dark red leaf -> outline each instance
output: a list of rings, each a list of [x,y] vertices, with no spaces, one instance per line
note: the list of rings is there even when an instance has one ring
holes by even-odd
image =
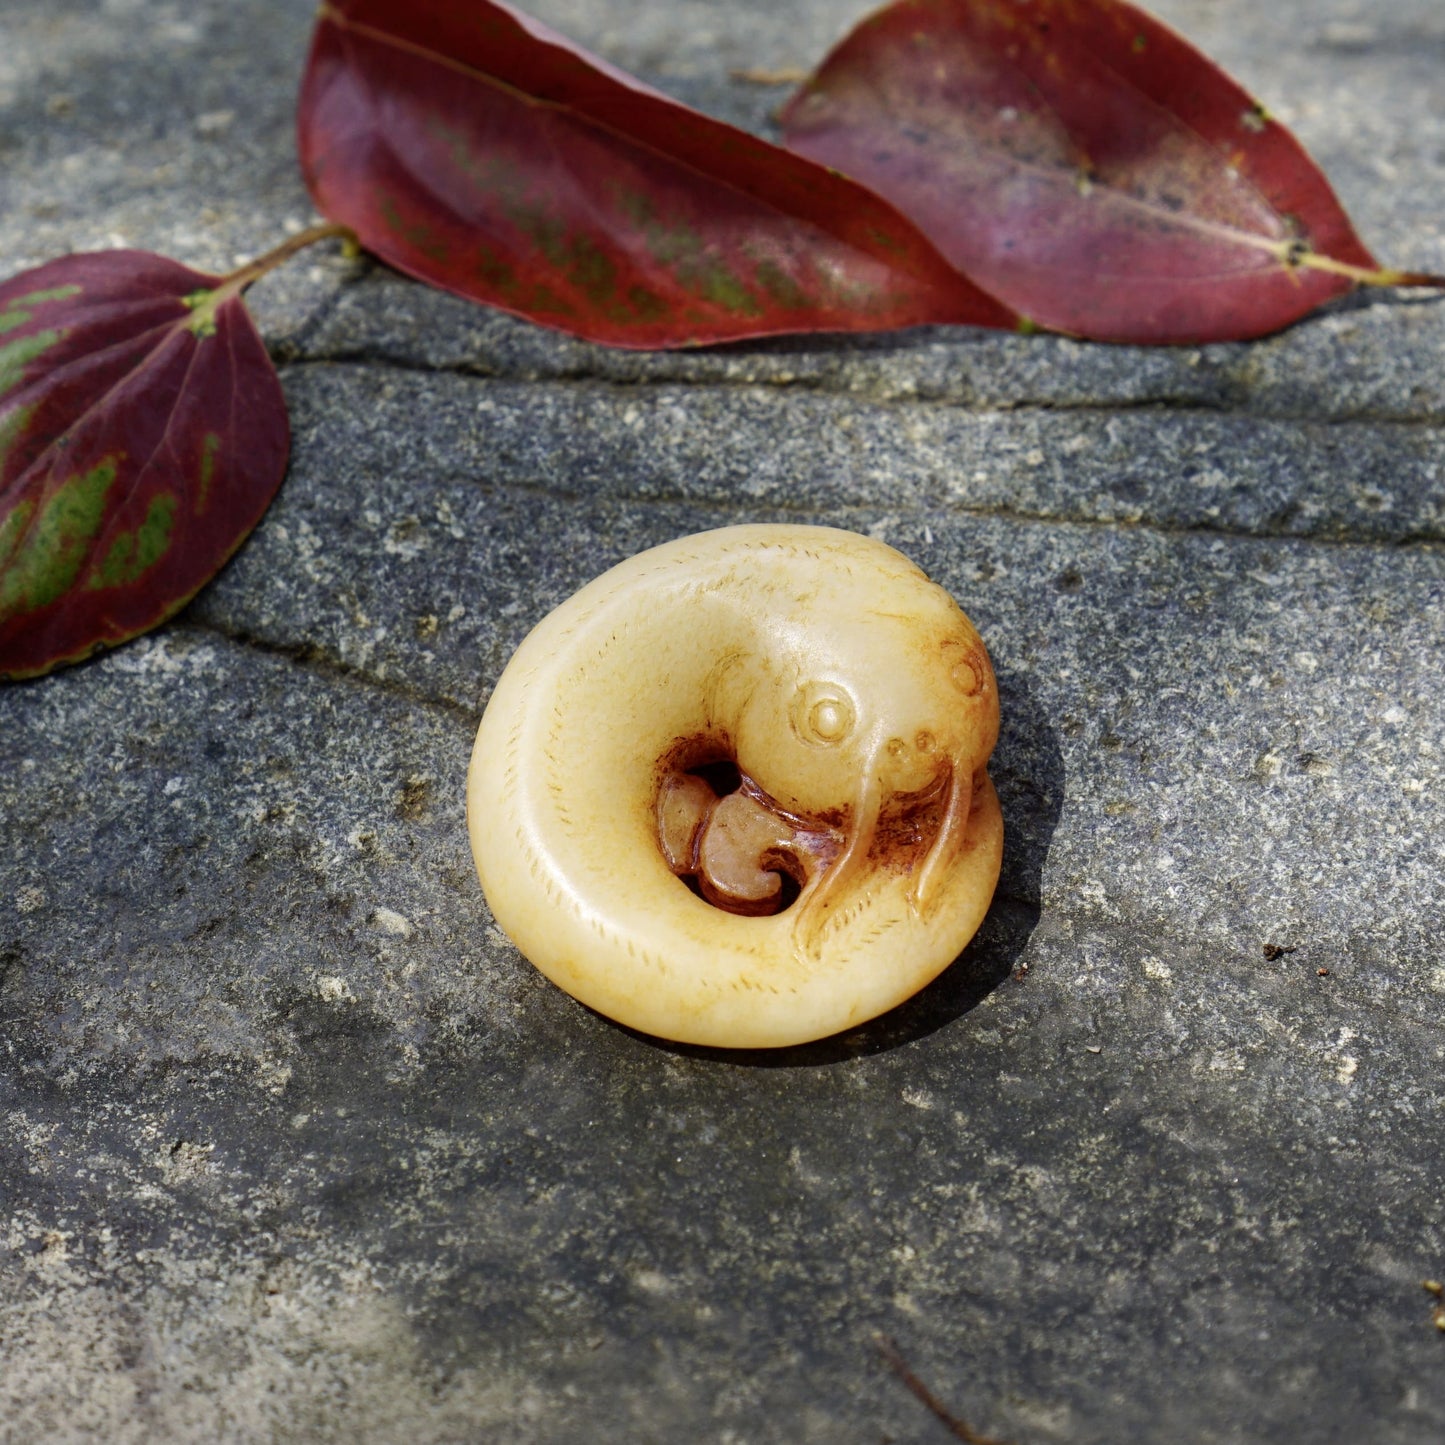
[[[881,329],[933,321],[1013,326],[1017,318],[951,268],[912,224],[870,192],[804,159],[666,99],[511,9],[485,0],[340,0],[322,7],[302,89],[297,126],[303,167],[317,207],[355,230],[364,246],[400,270],[435,285],[593,340],[621,346],[668,347],[798,331]]]
[[[783,112],[786,144],[867,184],[914,219],[948,259],[993,294],[1042,326],[1101,339],[1166,342],[1250,337],[1278,329],[1360,280],[1402,281],[1376,270],[1326,181],[1293,137],[1220,70],[1160,22],[1119,0],[902,0],[865,20],[835,49]]]
[[[131,637],[171,616],[217,571],[259,520],[283,476],[290,441],[285,406],[273,366],[239,296],[240,281],[205,275],[148,252],[114,251],[65,257],[0,284],[0,676],[30,677]]]

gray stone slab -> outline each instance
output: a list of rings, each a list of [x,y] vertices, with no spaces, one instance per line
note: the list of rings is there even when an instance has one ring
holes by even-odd
[[[894,337],[791,340],[673,355],[610,354],[319,253],[258,287],[255,306],[281,365],[297,438],[290,478],[253,540],[175,625],[90,665],[0,694],[0,1355],[0,1443],[65,1440],[921,1442],[946,1435],[883,1364],[874,1337],[891,1335],[929,1386],[981,1431],[1034,1442],[1436,1441],[1445,1429],[1442,1341],[1420,1280],[1445,1275],[1441,1004],[1445,613],[1439,303],[1358,297],[1266,343],[1161,351],[927,329]],[[994,768],[1009,830],[1001,892],[979,939],[929,991],[856,1034],[772,1056],[666,1047],[609,1024],[543,982],[495,929],[474,883],[460,783],[480,709],[513,646],[551,605],[632,551],[702,527],[773,518],[834,522],[900,545],[961,598],[994,650],[1005,716]],[[10,270],[75,245],[144,244],[220,268],[309,218],[288,135],[310,6],[15,3],[0,56],[0,241]],[[1173,0],[1162,11],[1269,100],[1325,162],[1368,237],[1391,259],[1441,269],[1445,152],[1438,7]],[[827,0],[731,5],[556,0],[545,17],[672,93],[761,131],[780,94],[729,72],[812,61],[857,13]]]
[[[1289,420],[1176,405],[980,408],[821,393],[805,388],[747,385],[631,385],[578,378],[545,389],[520,381],[329,364],[288,370],[288,394],[304,445],[326,463],[342,456],[341,440],[364,430],[376,443],[365,464],[349,450],[346,459],[408,484],[438,475],[535,486],[572,495],[707,500],[743,505],[822,510],[862,505],[923,507],[940,514],[988,514],[1337,541],[1434,542],[1442,537],[1445,483],[1433,424]]]

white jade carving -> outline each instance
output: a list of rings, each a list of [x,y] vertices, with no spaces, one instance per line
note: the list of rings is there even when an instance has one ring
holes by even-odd
[[[480,879],[496,921],[531,961],[558,986],[617,1022],[673,1040],[725,1047],[780,1047],[823,1037],[877,1016],[923,987],[954,959],[979,926],[995,889],[1002,849],[1002,815],[985,767],[998,733],[998,690],[983,642],[955,602],[900,553],[875,540],[832,528],[753,524],[690,536],[635,556],[595,580],[545,618],[524,641],[496,686],[477,736],[468,782],[468,822]]]

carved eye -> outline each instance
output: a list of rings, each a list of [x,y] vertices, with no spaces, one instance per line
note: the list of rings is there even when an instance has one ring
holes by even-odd
[[[844,689],[835,683],[811,682],[801,687],[795,696],[791,712],[791,719],[794,730],[804,743],[815,746],[834,746],[848,737],[854,727],[855,711],[852,700]]]
[[[956,642],[945,645],[944,652],[954,683],[966,697],[976,697],[985,690],[987,675],[987,664],[975,649],[965,644]]]

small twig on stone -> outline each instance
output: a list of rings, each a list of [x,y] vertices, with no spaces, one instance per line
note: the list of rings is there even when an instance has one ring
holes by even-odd
[[[776,68],[756,67],[732,69],[729,73],[731,78],[745,83],[763,86],[797,85],[808,79],[809,72],[806,68],[795,66],[781,66]]]
[[[887,1336],[880,1334],[875,1336],[875,1345],[886,1362],[921,1403],[960,1440],[969,1445],[1009,1445],[1005,1441],[978,1433],[962,1419],[948,1410],[906,1363],[895,1342]]]

